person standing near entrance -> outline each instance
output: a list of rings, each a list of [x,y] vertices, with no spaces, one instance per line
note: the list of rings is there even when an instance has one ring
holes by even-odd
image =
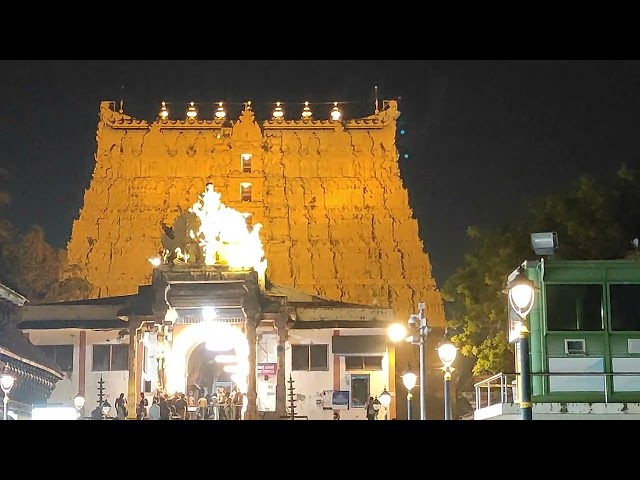
[[[160,410],[158,398],[153,397],[153,402],[150,408],[149,407],[149,412],[148,419],[151,420],[160,420]]]
[[[370,396],[368,400],[365,404],[366,419],[369,420],[375,420],[377,413],[374,407],[374,398]]]
[[[147,415],[147,411],[148,401],[145,396],[144,392],[140,392],[140,399],[137,406],[137,419],[140,420],[144,419]]]
[[[244,398],[242,392],[239,391],[238,387],[234,383],[232,390],[231,396],[232,404],[235,409],[234,420],[240,420],[242,415],[243,402]]]
[[[181,420],[186,420],[187,410],[187,402],[183,393],[177,394],[177,398],[174,403],[177,415],[179,416]]]
[[[195,393],[191,390],[190,389],[187,399],[187,419],[192,420],[196,419],[195,414],[194,408],[192,407],[196,407],[197,403],[194,394]]]
[[[199,413],[199,420],[203,420],[207,419],[207,414],[208,402],[205,396],[201,395],[197,402]]]
[[[117,420],[125,420],[128,414],[127,401],[124,393],[121,393],[119,397],[115,400],[115,407],[117,415]]]

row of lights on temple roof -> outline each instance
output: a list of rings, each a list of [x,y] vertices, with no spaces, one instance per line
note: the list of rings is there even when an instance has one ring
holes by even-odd
[[[283,119],[284,113],[281,102],[278,101],[272,114],[273,118],[277,120]],[[332,121],[340,121],[342,114],[338,106],[338,102],[334,102],[334,105],[330,114]],[[223,102],[219,102],[216,110],[214,114],[216,118],[221,121],[226,117],[226,110],[224,109]],[[305,101],[303,110],[301,116],[303,120],[310,120],[313,114],[308,101]],[[198,113],[194,102],[190,102],[186,115],[189,119],[193,119],[197,118]],[[161,108],[159,113],[159,117],[164,120],[168,118],[169,114],[165,101],[161,102]],[[250,101],[245,104],[247,109],[251,110],[251,103]]]

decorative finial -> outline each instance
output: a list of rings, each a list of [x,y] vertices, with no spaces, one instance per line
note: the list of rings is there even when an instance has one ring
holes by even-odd
[[[161,104],[161,108],[159,112],[159,116],[162,120],[166,120],[167,119],[169,114],[168,110],[164,101],[162,101]]]
[[[307,101],[305,101],[304,105],[305,105],[302,112],[302,119],[310,119],[312,116],[312,112],[309,106],[309,102]]]
[[[378,114],[379,112],[379,108],[378,89],[378,85],[374,86],[375,98],[375,114]]]
[[[285,115],[281,106],[281,102],[277,101],[279,102],[276,102],[276,106],[273,112],[273,116],[276,120],[280,119]]]
[[[331,119],[334,121],[339,121],[341,118],[342,114],[337,105],[338,105],[338,102],[334,102],[334,107],[332,108],[331,115]]]
[[[226,117],[226,112],[224,108],[223,107],[223,102],[219,102],[219,105],[215,113],[215,117],[219,120],[221,121],[222,120]]]
[[[195,107],[195,106],[194,102],[190,102],[190,104],[186,116],[191,119],[195,119],[197,117],[198,113]]]

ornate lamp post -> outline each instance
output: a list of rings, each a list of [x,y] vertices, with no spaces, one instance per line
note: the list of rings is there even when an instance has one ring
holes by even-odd
[[[3,420],[8,420],[8,410],[9,394],[15,382],[15,378],[9,374],[5,373],[0,377],[0,385],[4,393],[3,406]]]
[[[443,365],[442,369],[444,372],[444,420],[452,420],[451,390],[450,386],[452,373],[455,369],[451,366],[455,359],[457,354],[457,349],[450,340],[447,339],[439,345],[437,351]]]
[[[510,306],[518,315],[522,320],[520,327],[518,342],[519,352],[518,358],[520,373],[520,404],[522,420],[532,420],[531,379],[530,371],[529,348],[530,344],[529,337],[529,331],[526,324],[526,318],[533,308],[535,297],[535,289],[534,282],[526,276],[523,269],[519,268],[514,275],[510,276],[505,293],[508,293]]]
[[[430,327],[428,325],[427,319],[424,314],[425,307],[425,303],[418,303],[419,314],[412,314],[408,320],[408,329],[400,324],[395,324],[389,327],[388,331],[388,335],[391,341],[399,341],[403,339],[408,342],[414,345],[419,345],[419,354],[420,366],[419,377],[420,399],[420,420],[426,420],[426,397],[425,393],[426,381],[426,363],[425,348]]]
[[[74,405],[78,413],[77,415],[79,420],[80,419],[84,416],[81,413],[86,401],[85,397],[79,393],[73,398]]]
[[[385,420],[388,420],[388,413],[390,404],[392,399],[390,394],[385,387],[383,391],[380,395],[379,398],[380,404],[384,407],[385,411]]]
[[[401,377],[404,385],[407,390],[407,420],[411,420],[411,403],[412,395],[411,390],[415,387],[417,380],[417,376],[411,369],[409,365],[407,370]]]

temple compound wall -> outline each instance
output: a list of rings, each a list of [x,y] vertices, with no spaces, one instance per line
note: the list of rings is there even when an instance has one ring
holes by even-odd
[[[267,277],[270,281],[332,300],[394,308],[401,322],[416,310],[417,302],[425,302],[430,325],[444,326],[443,306],[419,232],[400,174],[396,145],[396,120],[400,114],[396,101],[387,101],[380,112],[365,118],[339,121],[304,119],[297,120],[275,119],[257,122],[249,101],[237,120],[188,118],[177,120],[159,118],[150,123],[116,111],[113,102],[101,102],[94,172],[78,218],[74,223],[68,249],[69,262],[79,265],[94,287],[93,298],[137,293],[137,287],[151,282],[148,259],[161,251],[161,224],[171,225],[179,215],[192,206],[207,183],[212,183],[226,205],[247,214],[247,223],[262,223],[261,236],[268,264]]]

